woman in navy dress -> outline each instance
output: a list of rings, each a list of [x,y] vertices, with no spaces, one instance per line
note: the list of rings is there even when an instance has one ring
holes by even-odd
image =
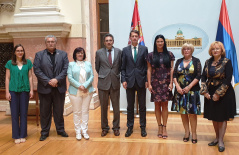
[[[183,124],[185,131],[185,135],[183,139],[184,142],[190,141],[189,140],[190,133],[189,124],[191,125],[192,137],[192,143],[197,143],[197,136],[196,132],[197,124],[197,115],[201,115],[200,90],[199,81],[201,77],[201,64],[199,59],[192,56],[193,52],[194,52],[194,48],[192,44],[185,43],[182,47],[181,51],[183,56],[183,58],[177,60],[177,61],[175,65],[174,72],[173,78],[174,77],[175,88],[174,97],[171,109],[172,111],[176,111],[180,113]]]

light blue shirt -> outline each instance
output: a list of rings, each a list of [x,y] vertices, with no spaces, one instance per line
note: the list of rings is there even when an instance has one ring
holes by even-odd
[[[114,47],[112,47],[111,52],[112,63],[113,65],[114,55]],[[107,53],[107,59],[109,54],[109,53],[107,48],[106,47]]]

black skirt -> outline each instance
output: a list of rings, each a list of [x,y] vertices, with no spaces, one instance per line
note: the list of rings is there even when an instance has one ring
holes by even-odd
[[[236,105],[235,94],[234,90],[231,85],[229,87],[226,93],[223,97],[220,97],[218,101],[213,101],[212,99],[213,95],[219,86],[216,86],[210,85],[208,90],[211,97],[211,99],[209,100],[205,98],[204,99],[204,118],[206,118],[213,121],[220,122],[227,121],[233,119],[236,114]]]

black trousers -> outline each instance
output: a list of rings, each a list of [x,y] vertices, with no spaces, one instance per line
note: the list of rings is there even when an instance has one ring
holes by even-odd
[[[147,88],[143,87],[142,88],[138,86],[137,82],[135,82],[134,86],[132,88],[128,88],[126,89],[127,99],[128,104],[127,105],[127,127],[129,128],[133,128],[134,122],[134,114],[135,96],[135,91],[137,91],[138,101],[139,106],[140,122],[140,128],[145,128],[146,126],[146,89]]]
[[[60,93],[57,88],[53,88],[51,93],[47,94],[43,94],[39,93],[40,105],[40,114],[41,130],[41,135],[45,135],[48,136],[50,131],[52,116],[52,110],[57,133],[61,133],[65,131],[64,128],[64,119],[63,114],[64,110],[65,94],[66,93]]]

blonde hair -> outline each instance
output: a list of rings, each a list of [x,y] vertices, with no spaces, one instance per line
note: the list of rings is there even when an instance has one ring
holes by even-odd
[[[222,52],[221,56],[225,57],[226,55],[225,49],[223,43],[219,41],[215,41],[210,45],[209,50],[208,52],[210,56],[214,56],[212,54],[212,49],[213,49],[215,45],[217,45],[221,48]]]
[[[183,50],[187,47],[189,47],[191,49],[192,55],[194,51],[194,46],[190,43],[184,43],[182,46],[181,50],[181,54],[184,55]]]

